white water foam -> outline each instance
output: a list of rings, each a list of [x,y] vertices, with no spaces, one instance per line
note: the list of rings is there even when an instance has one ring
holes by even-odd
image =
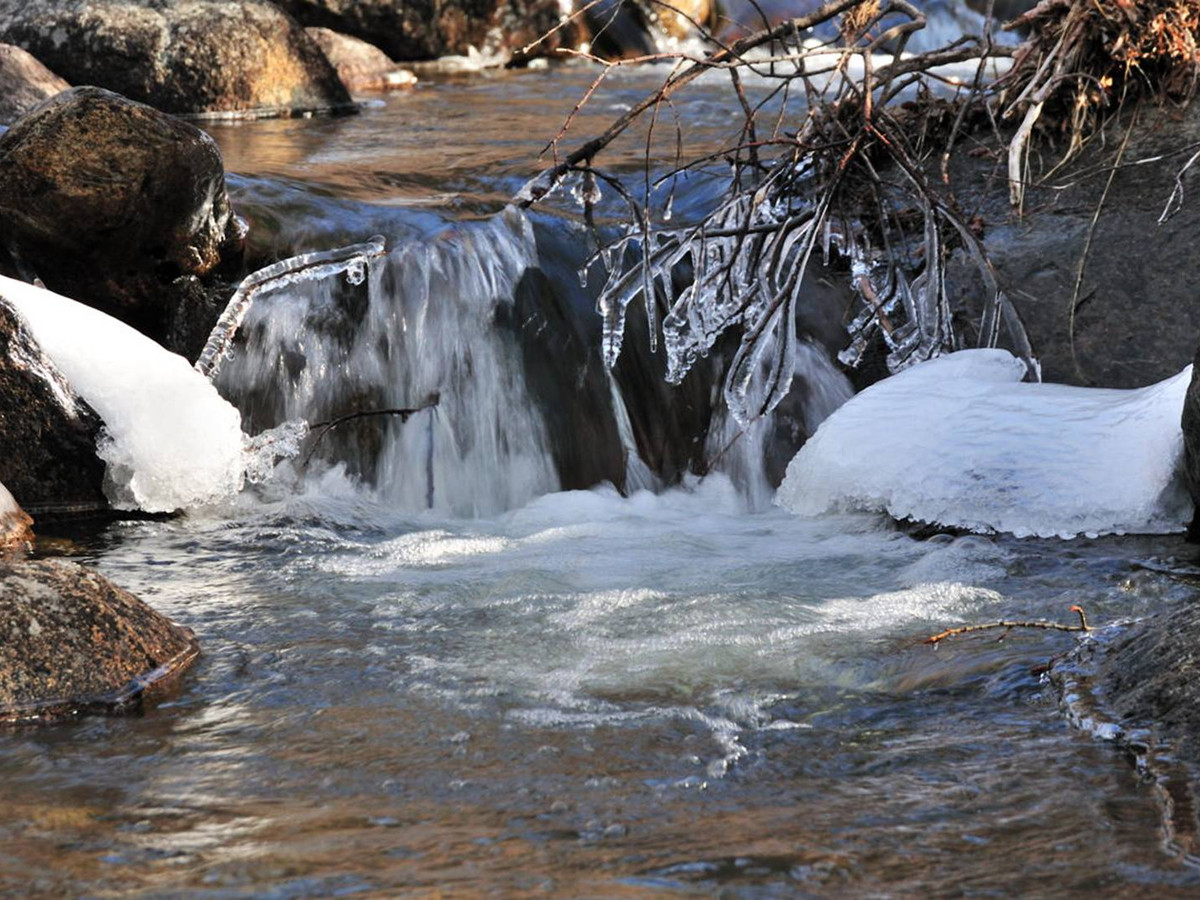
[[[244,466],[240,416],[187,361],[110,316],[42,288],[0,276],[0,297],[18,312],[47,356],[61,371],[73,388],[102,418],[106,427],[96,452],[107,464],[105,491],[115,508],[170,512],[233,493],[241,488]]]
[[[833,414],[793,459],[776,501],[797,514],[813,516],[844,510],[882,511],[892,516],[982,532],[1008,532],[1020,537],[1172,532],[1182,530],[1192,509],[1180,475],[1182,439],[1179,420],[1192,367],[1166,381],[1134,391],[1023,383],[1025,365],[1004,350],[965,350],[920,364],[863,391]]]

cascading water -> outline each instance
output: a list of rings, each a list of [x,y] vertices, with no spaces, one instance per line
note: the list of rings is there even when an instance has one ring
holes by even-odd
[[[559,488],[541,415],[528,398],[519,350],[512,335],[494,324],[501,308],[512,304],[517,280],[538,261],[531,226],[523,215],[511,210],[485,223],[456,227],[431,240],[403,244],[370,268],[367,278],[358,285],[334,278],[300,283],[265,293],[247,315],[240,343],[218,378],[218,388],[241,408],[253,431],[301,418],[314,425],[353,413],[422,406],[436,397],[436,404],[405,422],[389,416],[368,416],[331,431],[314,449],[313,458],[343,462],[351,473],[374,485],[383,500],[402,510],[436,509],[457,514],[482,515],[517,506]]]

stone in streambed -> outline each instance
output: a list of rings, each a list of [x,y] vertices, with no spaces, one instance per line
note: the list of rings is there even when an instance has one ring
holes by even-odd
[[[232,211],[226,189],[222,157],[213,139],[192,125],[106,90],[81,86],[62,93],[23,118],[0,138],[0,232],[17,255],[50,289],[104,311],[162,343],[189,314],[179,307],[197,302],[196,278],[211,283],[220,264],[239,260],[244,228]]]
[[[199,649],[192,632],[177,625],[97,573],[70,562],[47,560],[20,562],[0,562],[0,724],[56,719],[84,712],[108,712],[137,707],[147,694],[165,687],[195,660]]]
[[[11,553],[27,549],[32,541],[32,519],[20,507],[5,486],[0,482],[0,558]]]
[[[383,91],[411,87],[418,81],[413,73],[400,67],[379,48],[365,41],[324,28],[307,28],[307,33],[321,49],[334,67],[345,86],[352,92],[367,91]]]
[[[68,83],[49,70],[25,50],[9,44],[0,44],[0,124],[9,125],[38,104],[70,87]]]
[[[71,83],[102,86],[174,114],[290,113],[353,108],[344,87],[318,47],[292,19],[267,0],[106,0],[0,0],[0,39],[24,48]]]
[[[324,27],[368,41],[381,49],[392,59],[400,61],[430,60],[449,55],[467,55],[473,47],[485,58],[506,60],[560,24],[564,14],[558,0],[359,0],[350,4],[342,0],[278,0],[278,4],[305,26]],[[573,46],[578,36],[573,27],[566,27],[539,45],[536,54],[552,55],[558,47]]]

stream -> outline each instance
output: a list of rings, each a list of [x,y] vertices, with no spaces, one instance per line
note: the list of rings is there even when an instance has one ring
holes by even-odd
[[[1076,642],[1065,632],[984,633],[929,647],[921,639],[948,626],[1005,618],[1070,620],[1077,602],[1101,628],[1191,600],[1195,590],[1160,571],[1191,552],[1180,536],[1055,539],[938,535],[921,541],[872,514],[797,517],[772,504],[769,488],[745,476],[753,460],[665,485],[638,460],[633,438],[653,416],[636,408],[637,379],[598,385],[596,431],[552,418],[534,381],[558,376],[533,367],[508,313],[530,267],[548,273],[562,308],[589,313],[590,292],[573,273],[588,239],[568,198],[528,216],[503,209],[592,77],[572,68],[426,80],[417,91],[371,102],[358,117],[207,125],[224,152],[233,198],[261,254],[279,256],[386,236],[391,254],[360,285],[318,284],[263,298],[216,384],[259,427],[332,415],[352,402],[401,407],[440,391],[438,408],[328,438],[310,460],[286,462],[269,482],[171,521],[137,521],[43,533],[38,552],[85,561],[197,634],[205,653],[171,698],[138,714],[7,732],[0,741],[0,896],[263,898],[366,896],[731,897],[1021,895],[1195,896],[1200,870],[1175,840],[1188,823],[1168,823],[1158,795],[1116,747],[1067,724],[1054,689],[1033,671]],[[722,86],[702,87],[677,103],[691,146],[717,146],[737,116]],[[661,71],[620,71],[571,128],[578,139],[595,133],[661,79]],[[803,413],[817,421],[849,393],[833,368],[812,368]],[[721,187],[718,173],[697,174],[679,194],[676,216],[701,215]],[[598,445],[611,449],[613,483],[591,487],[578,457]],[[642,155],[634,138],[607,161],[636,177]],[[598,320],[582,327],[598,353]]]

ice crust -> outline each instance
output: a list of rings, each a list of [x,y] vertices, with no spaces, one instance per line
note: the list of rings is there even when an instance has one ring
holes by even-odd
[[[167,512],[209,501],[240,490],[245,466],[240,415],[187,361],[110,316],[39,287],[0,276],[0,296],[17,310],[42,348],[82,398],[102,417],[106,427],[96,452],[107,464],[105,491],[115,508]]]
[[[964,350],[914,366],[863,391],[830,416],[791,462],[776,501],[796,514],[811,516],[846,510],[881,511],[894,517],[963,528],[982,533],[1007,532],[1019,536],[1067,537],[1113,533],[1161,533],[1182,530],[1192,511],[1180,471],[1183,447],[1180,417],[1192,367],[1163,382],[1131,391],[1021,382],[1026,365],[1004,350]]]

